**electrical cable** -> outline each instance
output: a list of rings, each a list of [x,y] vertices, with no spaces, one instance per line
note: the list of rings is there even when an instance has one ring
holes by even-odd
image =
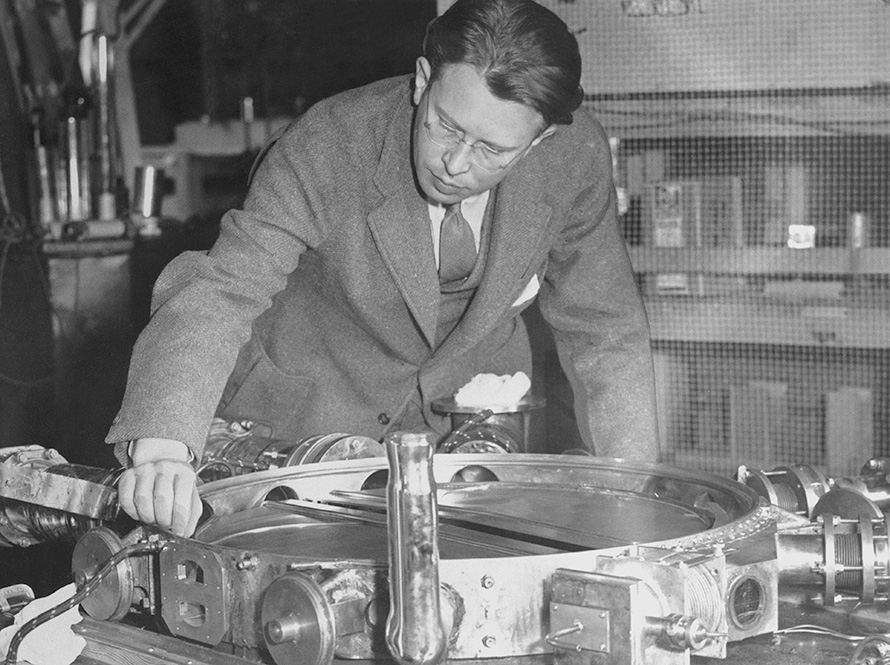
[[[876,633],[862,636],[844,633],[812,624],[802,624],[788,628],[775,630],[773,635],[784,635],[805,633],[834,638],[853,643],[857,643],[846,665],[890,665],[890,634]],[[861,660],[869,648],[876,649],[880,654],[878,659]]]
[[[95,590],[120,562],[132,556],[155,553],[160,551],[170,542],[165,540],[156,540],[126,546],[108,558],[93,577],[86,581],[82,587],[68,599],[36,616],[22,625],[14,635],[10,641],[4,665],[17,665],[18,659],[18,650],[25,637],[32,631],[45,623],[78,605]]]
[[[781,635],[805,633],[819,635],[841,639],[846,641],[855,642],[862,640],[865,637],[843,633],[812,624],[802,624],[788,628],[773,631],[775,635]]]

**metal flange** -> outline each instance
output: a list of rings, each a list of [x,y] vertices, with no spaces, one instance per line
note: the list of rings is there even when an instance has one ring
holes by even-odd
[[[266,646],[277,665],[329,665],[333,661],[336,634],[333,610],[322,588],[308,575],[300,573],[288,573],[272,582],[265,592],[262,603],[261,619]]]

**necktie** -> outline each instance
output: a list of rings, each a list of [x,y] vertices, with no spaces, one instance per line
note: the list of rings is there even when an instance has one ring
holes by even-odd
[[[471,228],[460,212],[460,203],[448,205],[440,228],[439,245],[439,269],[440,283],[446,283],[466,278],[472,270],[475,263],[477,253],[473,233]]]

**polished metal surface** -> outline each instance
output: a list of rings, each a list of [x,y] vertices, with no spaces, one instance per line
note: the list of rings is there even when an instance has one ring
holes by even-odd
[[[438,413],[453,414],[472,414],[487,410],[491,410],[494,414],[513,413],[520,413],[542,408],[546,402],[544,398],[531,395],[527,395],[511,404],[501,404],[489,403],[475,404],[470,406],[458,404],[453,397],[434,400],[431,405],[432,409]]]
[[[435,454],[432,469],[439,504],[440,546],[439,580],[452,608],[458,608],[449,640],[448,660],[513,657],[548,653],[549,620],[543,609],[550,578],[557,569],[592,570],[599,555],[625,556],[633,543],[697,551],[762,537],[766,545],[744,547],[752,562],[771,555],[773,519],[754,491],[732,480],[660,466],[569,455],[471,455]],[[388,569],[384,490],[389,473],[385,459],[363,459],[262,471],[212,482],[201,489],[213,516],[198,529],[196,540],[222,552],[224,557],[255,561],[250,570],[238,568],[236,592],[253,598],[261,595],[261,582],[274,570],[321,571],[322,587],[334,570],[361,576]],[[365,637],[337,636],[336,657],[373,658],[373,625]],[[365,603],[375,607],[380,589],[371,582]],[[244,627],[232,637],[249,643],[255,637]]]
[[[116,483],[120,470],[98,469],[70,464],[56,450],[34,445],[0,449],[0,546],[26,547],[43,542],[74,539],[102,520],[113,520],[118,514]]]
[[[298,573],[291,573],[276,579],[265,592],[262,603],[261,616],[266,646],[277,663],[299,663],[303,665],[324,665],[330,662],[334,655],[335,632],[333,611],[326,600],[324,591],[309,576]]]
[[[387,499],[390,609],[386,625],[386,642],[390,653],[400,665],[430,665],[442,661],[447,647],[447,636],[440,609],[438,521],[435,484],[432,474],[433,442],[424,434],[396,433],[386,439],[385,444],[389,467],[389,475],[386,489]]]
[[[212,421],[197,472],[202,481],[210,482],[247,473],[296,465],[384,456],[383,444],[369,437],[340,433],[333,433],[313,436],[300,440],[274,439],[270,428],[260,423],[248,420],[227,421],[217,418]]]
[[[116,621],[122,619],[128,614],[134,598],[134,580],[133,567],[130,560],[123,560],[111,573],[94,592],[83,601],[81,605],[88,614],[96,619]],[[105,527],[98,527],[91,530],[78,540],[72,554],[72,569],[75,579],[80,586],[95,575],[103,563],[123,547],[121,539],[112,531]]]
[[[489,404],[469,406],[458,404],[454,397],[437,399],[432,402],[431,407],[434,412],[450,416],[452,431],[438,446],[437,453],[486,454],[508,452],[527,452],[529,447],[528,434],[531,412],[546,405],[546,399],[531,395],[527,395],[512,404]]]
[[[628,465],[611,468],[600,460],[570,456],[435,456],[439,480],[437,498],[440,522],[499,537],[507,548],[520,541],[549,547],[552,552],[607,549],[642,542],[669,542],[725,525],[727,517],[739,517],[755,508],[758,500],[745,487],[728,480],[712,478],[696,479],[665,467],[656,467],[658,474],[646,473],[646,467]],[[218,481],[219,490],[203,494],[216,513],[237,513],[224,520],[219,516],[202,526],[197,537],[228,546],[246,546],[262,534],[264,551],[286,554],[385,560],[385,530],[373,523],[372,511],[385,512],[385,499],[382,488],[363,489],[364,482],[382,469],[382,462],[346,463],[339,467],[316,465],[301,472],[254,475],[230,486],[230,481]],[[340,508],[365,509],[351,514],[302,516],[296,514],[299,504],[285,500],[299,497],[309,499],[330,511]],[[445,532],[442,555],[444,559],[483,555],[485,540],[478,547],[456,546]],[[485,478],[501,476],[502,480],[451,483],[448,475],[463,477],[468,471]],[[278,493],[283,501],[265,501],[267,495]]]
[[[120,556],[128,542],[157,540],[153,555],[125,559],[82,606],[91,616],[125,622],[137,615],[158,625],[168,635],[202,647],[189,662],[210,663],[222,649],[266,665],[328,665],[334,659],[437,664],[444,649],[425,647],[426,628],[440,616],[450,662],[496,659],[562,665],[688,664],[690,655],[739,663],[737,646],[779,631],[779,597],[825,616],[855,614],[886,629],[886,603],[890,601],[890,519],[879,506],[886,477],[883,463],[869,462],[861,477],[826,487],[820,476],[801,466],[760,473],[754,485],[668,467],[581,456],[435,454],[430,469],[426,456],[400,455],[257,471],[203,484],[200,492],[208,510],[194,539],[179,539],[142,526],[121,537],[105,527],[95,527],[80,538],[72,564],[79,584],[103,562]],[[41,536],[89,525],[89,519],[67,513],[65,530],[38,494],[33,504],[0,496],[0,507],[18,534]],[[6,492],[25,492],[30,472],[83,482],[85,473],[43,449],[0,450],[0,463],[21,466],[28,474],[7,473]],[[408,642],[386,637],[383,625],[388,612],[410,628]],[[771,664],[783,653],[778,636],[762,652]],[[50,503],[60,501],[55,491],[44,498]],[[767,506],[764,491],[780,505]]]
[[[812,515],[814,507],[830,487],[829,481],[822,472],[808,465],[794,465],[792,466],[781,466],[769,471],[750,469],[744,466],[739,467],[737,475],[739,481],[744,483],[753,489],[770,503],[788,511],[808,517]]]
[[[57,451],[36,446],[0,449],[0,497],[7,499],[39,504],[43,507],[55,509],[95,519],[112,519],[116,516],[117,506],[116,501],[117,493],[114,483],[118,474],[112,471],[69,464]]]
[[[534,483],[480,482],[469,484],[450,483],[439,486],[438,496],[439,516],[442,523],[460,525],[499,534],[504,538],[542,543],[564,551],[601,549],[640,542],[640,533],[646,534],[646,540],[665,540],[702,531],[713,527],[717,517],[706,510],[632,492],[591,487],[543,486]],[[336,492],[331,502],[346,506],[385,509],[383,498],[376,492]]]

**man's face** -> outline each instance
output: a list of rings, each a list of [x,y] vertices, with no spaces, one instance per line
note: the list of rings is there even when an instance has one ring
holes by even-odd
[[[500,99],[490,93],[484,81],[470,64],[454,64],[445,66],[435,82],[431,82],[429,63],[422,57],[417,60],[413,101],[417,107],[413,128],[414,134],[413,160],[417,179],[422,190],[431,201],[444,204],[454,203],[494,187],[516,166],[530,149],[556,129],[552,126],[545,131],[542,116],[529,106]],[[437,131],[461,136],[463,140],[450,147],[445,147],[434,142],[424,123],[428,123]],[[477,163],[493,156],[506,166],[488,171]],[[473,150],[489,152],[486,157],[474,160]]]

